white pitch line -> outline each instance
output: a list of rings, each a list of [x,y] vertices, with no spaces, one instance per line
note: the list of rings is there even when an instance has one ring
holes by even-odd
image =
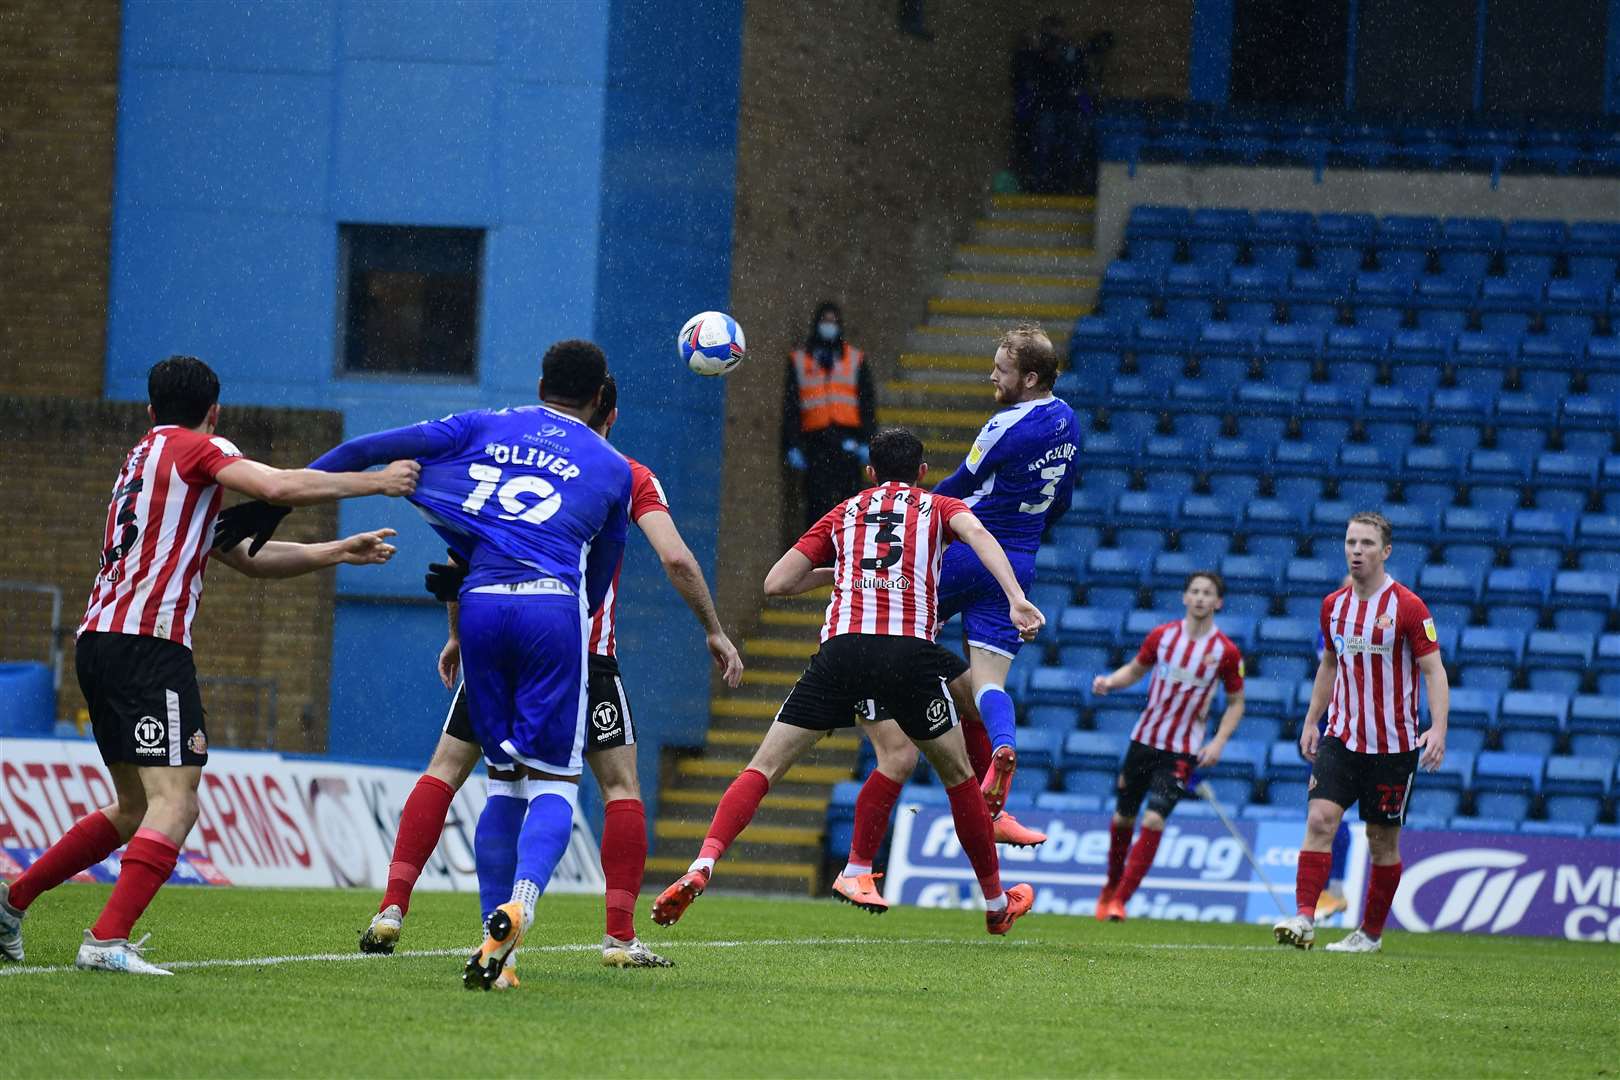
[[[838,938],[728,940],[699,941],[679,943],[678,948],[718,948],[808,946],[985,944],[981,941],[932,938],[927,939],[907,938],[882,939]],[[383,961],[387,957],[357,952],[288,955],[248,958],[166,961],[154,959],[154,963],[171,970],[259,967],[311,962]],[[0,967],[0,977],[39,974],[52,974],[77,970],[73,965]],[[521,947],[523,954],[585,952],[597,950],[601,946],[579,943]],[[393,956],[408,958],[468,957],[474,949],[468,948],[421,950],[402,950]]]
[[[985,939],[919,938],[874,938],[847,937],[839,938],[725,940],[677,942],[675,948],[811,947],[865,945],[890,945],[909,946],[954,945],[1012,947],[1067,946],[1023,939],[996,941]],[[169,962],[154,960],[159,965],[171,970],[267,967],[298,963],[354,962],[383,962],[387,957],[356,952],[283,955],[251,958],[225,958]],[[1171,951],[1229,951],[1278,952],[1277,945],[1196,943],[1087,942],[1066,947],[1085,949],[1089,946]],[[0,967],[0,977],[62,973],[77,970],[73,965]],[[524,954],[589,952],[598,949],[597,945],[577,943],[521,947]],[[469,956],[470,948],[426,950],[401,950],[393,955],[399,958],[443,958]]]

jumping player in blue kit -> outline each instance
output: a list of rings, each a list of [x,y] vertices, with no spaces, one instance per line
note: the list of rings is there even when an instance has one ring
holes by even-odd
[[[608,367],[600,349],[587,341],[563,341],[552,346],[543,358],[539,406],[464,413],[350,440],[319,458],[311,468],[348,471],[399,458],[418,460],[422,476],[412,499],[433,527],[470,565],[459,595],[461,655],[472,724],[489,770],[491,790],[528,800],[516,839],[517,862],[510,900],[495,907],[486,921],[486,939],[467,964],[462,981],[468,989],[491,989],[534,918],[534,908],[570,839],[586,733],[588,623],[612,584],[626,540],[632,479],[629,463],[586,423],[601,402]],[[482,880],[485,848],[496,863],[503,848],[509,871],[513,836],[491,834],[481,819],[475,842]]]
[[[962,499],[1003,547],[1022,587],[1028,589],[1034,578],[1036,554],[1046,527],[1067,512],[1072,498],[1079,430],[1073,409],[1051,393],[1059,363],[1049,338],[1038,326],[1022,325],[1006,333],[999,343],[991,376],[997,404],[1002,407],[982,428],[962,465],[933,488],[935,493]],[[1005,688],[1008,671],[1023,642],[1011,623],[1002,591],[968,545],[953,544],[944,552],[939,604],[941,623],[960,613],[971,667],[952,686],[972,762],[994,820],[996,841],[1029,846],[1045,841],[1045,835],[1022,826],[1003,809],[1016,764],[1014,706]],[[857,800],[855,832],[849,863],[834,884],[834,892],[858,906],[873,909],[871,866],[901,787],[916,766],[917,750],[892,721],[867,728],[879,761]]]

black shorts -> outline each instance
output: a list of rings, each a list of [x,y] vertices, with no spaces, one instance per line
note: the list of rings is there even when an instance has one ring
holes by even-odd
[[[1419,757],[1419,750],[1385,754],[1370,754],[1350,751],[1339,738],[1328,736],[1320,741],[1308,786],[1308,799],[1327,799],[1347,809],[1353,804],[1359,804],[1361,821],[1371,825],[1398,826],[1404,823]]]
[[[583,753],[589,753],[634,744],[635,740],[632,716],[616,659],[592,654],[589,659],[587,730]],[[445,734],[465,742],[477,744],[478,739],[471,722],[465,686],[459,686],[442,730]]]
[[[896,720],[903,731],[914,740],[930,740],[943,734],[959,722],[947,684],[968,669],[965,660],[933,642],[918,638],[888,635],[842,634],[825,641],[812,658],[777,714],[777,720],[803,729],[822,731],[854,726],[858,714],[867,720],[877,719],[879,709]]]
[[[1148,810],[1167,818],[1176,805],[1187,793],[1187,783],[1195,762],[1194,756],[1164,750],[1133,740],[1129,745],[1116,782],[1117,797],[1116,810],[1121,817],[1135,818],[1146,797]]]
[[[76,672],[89,712],[94,736],[104,763],[143,766],[201,766],[207,763],[205,720],[192,651],[183,645],[155,637],[91,631],[79,635],[76,651]]]

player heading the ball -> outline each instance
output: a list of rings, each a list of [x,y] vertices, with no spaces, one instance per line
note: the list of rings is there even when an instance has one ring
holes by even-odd
[[[990,815],[972,772],[948,684],[966,669],[965,661],[936,644],[942,551],[956,538],[971,546],[1005,595],[1010,622],[1025,640],[1035,637],[1045,618],[1026,597],[1001,546],[962,501],[919,487],[927,471],[922,442],[908,430],[879,431],[870,441],[869,487],[828,512],[771,568],[764,585],[767,595],[796,595],[829,584],[832,589],[818,650],[783,704],[750,763],[723,794],[701,849],[688,872],[662,892],[653,905],[654,922],[673,925],[707,886],[717,861],[748,824],[772,784],[828,731],[853,725],[859,707],[870,724],[881,707],[925,754],[947,788],[958,837],[975,871],[987,908],[987,930],[1002,935],[1033,905],[1033,889],[1023,884],[1003,892]]]

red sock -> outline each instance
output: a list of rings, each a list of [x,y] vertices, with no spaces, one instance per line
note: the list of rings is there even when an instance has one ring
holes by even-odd
[[[122,843],[115,827],[107,816],[98,810],[81,819],[10,885],[9,905],[23,911],[40,895],[110,856]]]
[[[1134,826],[1134,820],[1129,823],[1111,825],[1106,888],[1112,888],[1118,885],[1124,872],[1127,855],[1130,849]]]
[[[987,731],[982,722],[973,720],[964,720],[962,727],[969,760],[975,776],[981,783],[989,770],[993,751]]]
[[[648,847],[644,806],[640,799],[618,799],[605,804],[601,857],[606,886],[606,933],[623,942],[635,938],[634,913],[643,880]]]
[[[1362,931],[1373,938],[1380,937],[1402,874],[1403,866],[1398,862],[1392,865],[1372,865],[1362,922]]]
[[[1162,837],[1162,831],[1143,827],[1138,834],[1135,843],[1131,846],[1122,877],[1115,893],[1115,899],[1121,903],[1127,902],[1134,893],[1153,862]]]
[[[418,780],[405,803],[396,835],[385,894],[379,906],[380,911],[391,905],[398,905],[403,913],[407,912],[414,886],[425,864],[431,856],[439,841],[455,790],[438,778],[424,774]]]
[[[1002,895],[999,862],[993,836],[993,825],[977,781],[970,778],[947,790],[958,839],[974,870],[985,898],[989,900]]]
[[[700,852],[700,858],[719,859],[749,823],[769,788],[769,782],[763,773],[751,768],[745,770],[735,779],[721,798]]]
[[[902,790],[901,785],[875,769],[863,785],[856,801],[853,837],[849,853],[849,862],[859,865],[871,866],[886,834],[893,808]]]
[[[159,889],[169,878],[177,862],[180,847],[163,834],[150,828],[140,828],[130,842],[121,862],[121,869],[114,889],[91,931],[93,937],[103,941],[128,938],[134,924],[144,912]]]
[[[1302,851],[1299,855],[1296,877],[1296,902],[1298,914],[1314,920],[1318,900],[1330,876],[1332,859],[1331,852]]]

